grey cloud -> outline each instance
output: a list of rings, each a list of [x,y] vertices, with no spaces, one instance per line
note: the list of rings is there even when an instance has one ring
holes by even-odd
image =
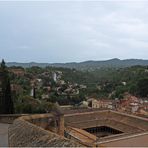
[[[106,1],[105,2],[97,1],[92,2],[90,1],[73,2],[63,1],[64,2],[55,1],[39,2],[0,2],[0,58],[4,58],[8,61],[20,61],[24,62],[27,61],[50,62],[68,62],[72,61],[95,60],[99,60],[113,58],[117,57],[122,59],[133,58],[148,58],[145,53],[148,49],[147,39],[148,37],[148,18],[147,20],[148,12],[147,7],[148,1],[136,2],[128,1],[124,2]]]

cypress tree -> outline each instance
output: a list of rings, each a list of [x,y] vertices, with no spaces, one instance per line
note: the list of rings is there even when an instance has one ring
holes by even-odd
[[[1,87],[0,92],[1,90],[0,95],[0,113],[3,114],[12,114],[14,111],[13,103],[11,95],[11,91],[10,82],[8,71],[4,61],[3,59],[1,64],[0,71],[0,89]]]

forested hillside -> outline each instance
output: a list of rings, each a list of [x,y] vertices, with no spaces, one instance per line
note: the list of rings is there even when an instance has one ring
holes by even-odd
[[[70,69],[74,68],[78,70],[88,70],[90,71],[101,68],[122,68],[134,66],[138,65],[143,66],[144,66],[148,65],[148,60],[134,59],[121,60],[116,58],[114,59],[107,60],[101,61],[90,61],[78,62],[62,63],[37,63],[33,62],[29,63],[23,63],[9,62],[8,61],[7,66],[11,67],[12,66],[20,66],[26,68],[36,66],[46,68],[44,67],[50,66],[57,67],[70,68]]]
[[[122,97],[123,93],[126,92],[132,93],[133,95],[137,95],[146,96],[147,94],[144,95],[141,91],[142,91],[142,87],[145,90],[148,85],[147,81],[148,77],[148,70],[147,66],[132,66],[134,67],[122,68],[118,69],[114,68],[103,68],[96,70],[89,72],[91,71],[80,72],[82,71],[70,70],[65,70],[64,72],[64,76],[63,76],[65,80],[87,85],[87,89],[85,93],[86,94],[91,96],[102,97],[108,97],[110,96],[112,98],[118,97]],[[143,82],[144,80],[144,84]]]
[[[125,92],[127,92],[133,95],[140,97],[148,97],[148,66],[132,66],[134,67],[120,68],[102,68],[91,71],[81,71],[74,69],[63,68],[49,67],[44,68],[38,67],[23,68],[21,67],[9,67],[10,76],[12,93],[15,106],[15,110],[17,113],[44,112],[49,109],[53,105],[51,103],[57,102],[61,105],[78,105],[82,101],[86,100],[92,97],[97,99],[101,99],[101,98],[105,99],[109,98],[110,99],[122,99]],[[37,104],[37,108],[35,107]]]

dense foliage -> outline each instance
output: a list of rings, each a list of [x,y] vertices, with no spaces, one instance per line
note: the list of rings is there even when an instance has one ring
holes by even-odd
[[[11,83],[19,85],[23,90],[18,93],[13,93],[14,102],[15,106],[16,113],[36,113],[47,112],[53,107],[52,103],[58,102],[61,105],[74,105],[78,104],[82,101],[86,100],[91,97],[100,98],[108,98],[113,99],[117,98],[122,99],[125,92],[128,92],[134,95],[141,97],[147,97],[148,93],[148,66],[136,66],[124,68],[102,68],[90,71],[81,71],[74,69],[63,68],[49,67],[43,68],[35,66],[36,67],[32,67],[24,69],[22,68],[25,72],[25,74],[21,76],[17,76],[10,72]],[[42,86],[36,84],[36,89],[35,87],[36,93],[35,98],[29,96],[32,88],[31,81],[35,79],[42,79]],[[60,80],[64,81],[64,84],[60,84],[60,83],[53,80],[53,72],[58,72],[62,73]],[[73,90],[79,90],[79,94],[71,95],[70,93],[64,94],[61,93],[70,88],[71,85]],[[45,87],[50,87],[50,91],[48,93]],[[49,95],[43,99],[43,94]],[[86,86],[85,88],[81,88],[81,85]],[[12,67],[9,69],[18,68],[16,67]],[[61,90],[58,92],[57,90]]]

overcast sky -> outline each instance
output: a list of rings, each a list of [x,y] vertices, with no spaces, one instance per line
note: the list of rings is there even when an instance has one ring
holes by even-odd
[[[78,62],[88,60],[104,60],[114,58],[126,59],[131,58],[148,59],[148,1],[119,1],[121,2],[113,1],[106,1],[102,2],[100,1],[92,2],[83,0],[83,1],[70,2],[66,1],[27,2],[4,2],[0,1],[0,59],[4,58],[6,61],[27,62],[35,61],[36,62],[47,62],[51,63],[56,62]]]

